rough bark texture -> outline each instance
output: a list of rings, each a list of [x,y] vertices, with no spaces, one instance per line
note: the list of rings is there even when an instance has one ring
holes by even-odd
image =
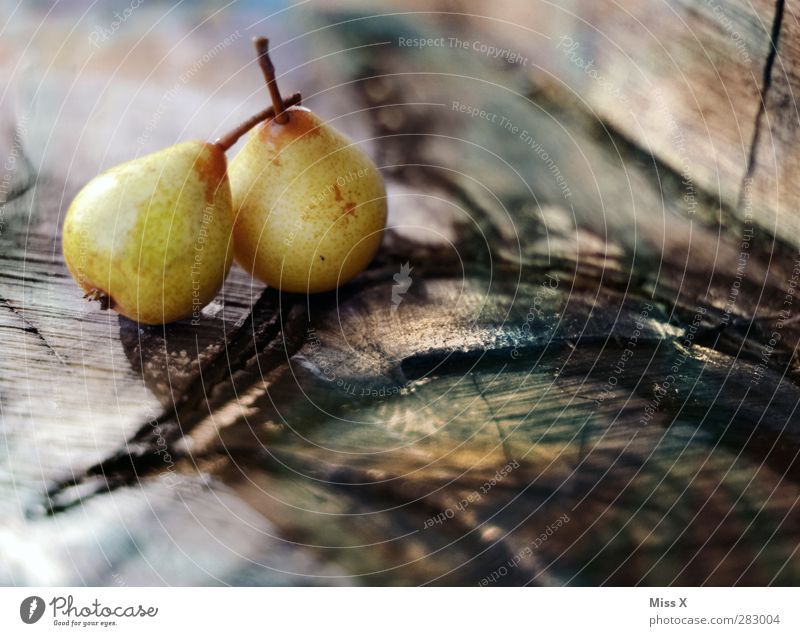
[[[184,9],[164,23],[165,9],[143,7],[97,48],[88,41],[97,22],[30,12],[17,17],[19,29],[1,37],[3,153],[9,159],[0,215],[0,425],[0,582],[20,584],[718,584],[797,584],[800,580],[799,360],[797,191],[795,180],[797,6],[792,2],[572,2],[558,3],[407,3],[296,9],[256,25],[264,15]],[[82,300],[60,254],[60,223],[72,197],[99,169],[184,138],[213,138],[262,106],[267,97],[247,41],[255,32],[270,35],[282,85],[363,145],[384,172],[390,199],[390,230],[372,267],[338,292],[309,298],[276,293],[235,269],[199,324],[141,327]],[[410,286],[399,296],[395,274],[412,265]],[[444,38],[443,46],[415,47],[417,38]],[[496,57],[482,45],[507,50]]]

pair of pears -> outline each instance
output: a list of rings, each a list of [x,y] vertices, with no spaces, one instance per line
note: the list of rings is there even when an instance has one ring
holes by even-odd
[[[188,141],[114,167],[92,180],[79,192],[66,214],[62,239],[63,251],[70,273],[91,298],[140,323],[163,324],[195,315],[218,294],[234,258],[245,270],[270,285],[286,292],[311,293],[332,290],[352,279],[368,265],[379,248],[387,215],[384,181],[375,165],[359,148],[305,107],[291,106],[268,118],[254,132],[228,167],[225,152],[232,143]]]

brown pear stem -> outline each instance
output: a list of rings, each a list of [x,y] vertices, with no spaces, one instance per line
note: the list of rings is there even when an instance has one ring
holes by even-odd
[[[253,39],[253,43],[257,53],[259,64],[266,80],[275,112],[275,123],[284,124],[288,122],[289,116],[285,111],[286,106],[280,95],[275,76],[275,71],[268,51],[269,43],[267,38],[258,36]]]
[[[239,139],[243,135],[259,123],[275,116],[276,113],[273,105],[251,117],[225,135],[216,140],[215,144],[225,151],[231,148]],[[300,104],[302,100],[300,93],[295,93],[283,102],[286,107]]]

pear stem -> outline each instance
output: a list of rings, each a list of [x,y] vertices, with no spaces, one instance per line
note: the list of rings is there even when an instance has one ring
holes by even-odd
[[[275,71],[268,51],[269,43],[268,39],[264,37],[254,37],[253,43],[257,53],[259,64],[266,80],[275,112],[275,122],[281,124],[287,123],[289,119],[289,115],[285,111],[285,104],[281,97],[277,84],[275,76]]]
[[[234,129],[225,135],[217,139],[214,143],[224,151],[230,149],[239,139],[243,135],[259,123],[275,116],[276,112],[273,105],[251,117]],[[301,103],[302,99],[300,93],[295,93],[283,102],[287,106],[292,106]]]

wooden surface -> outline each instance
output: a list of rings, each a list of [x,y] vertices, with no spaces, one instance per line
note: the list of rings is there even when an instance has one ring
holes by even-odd
[[[792,149],[798,115],[784,106],[797,82],[792,66],[798,35],[793,2],[626,2],[611,3],[518,3],[413,5],[342,3],[335,9],[307,5],[270,18],[246,4],[227,10],[143,6],[97,49],[88,40],[109,15],[23,10],[0,39],[4,157],[12,157],[0,215],[0,582],[8,584],[594,585],[601,584],[797,584],[800,580],[798,310],[797,241]],[[252,34],[270,35],[283,90],[302,90],[308,105],[362,144],[386,176],[391,230],[369,271],[336,293],[307,297],[277,294],[234,267],[219,298],[204,310],[201,322],[144,328],[85,302],[64,267],[58,238],[64,211],[78,188],[102,168],[182,139],[215,137],[263,106],[266,95],[248,43]],[[459,37],[468,46],[405,46],[399,39]],[[598,72],[591,74],[563,50],[566,36]],[[395,276],[409,263],[411,282],[398,302]],[[475,42],[508,50],[503,61],[472,47]]]

